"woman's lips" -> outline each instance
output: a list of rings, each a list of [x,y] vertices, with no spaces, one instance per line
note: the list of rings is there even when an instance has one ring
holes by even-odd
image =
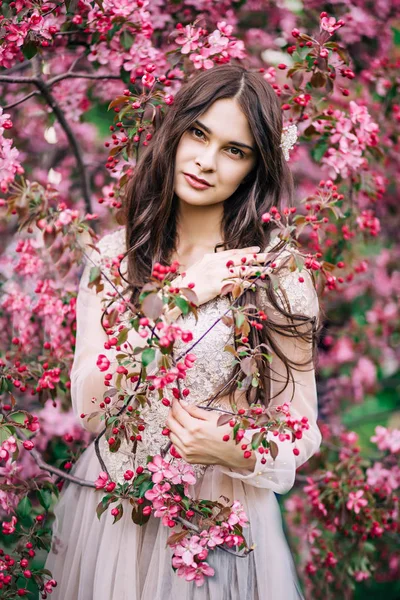
[[[193,188],[202,190],[211,187],[210,185],[202,183],[191,177],[191,176],[184,173],[185,178],[187,181]]]

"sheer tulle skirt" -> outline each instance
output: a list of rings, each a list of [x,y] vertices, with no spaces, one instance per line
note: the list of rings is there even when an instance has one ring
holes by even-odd
[[[183,600],[298,600],[302,598],[292,558],[282,527],[282,518],[277,500],[272,490],[256,488],[229,477],[216,467],[208,470],[191,490],[192,495],[215,500],[221,495],[243,502],[252,526],[244,530],[248,541],[257,545],[248,558],[238,558],[219,550],[211,551],[207,561],[215,570],[215,576],[210,578],[200,587],[179,578],[171,568],[171,551],[165,544],[171,532],[153,517],[142,528],[131,521],[129,504],[125,505],[124,515],[116,525],[112,524],[113,518],[108,511],[98,520],[95,510],[103,492],[70,484],[66,485],[55,508],[52,547],[45,564],[59,584],[52,594],[52,600],[171,600],[175,598]],[[100,470],[92,443],[78,461],[73,470],[75,476],[95,481]]]

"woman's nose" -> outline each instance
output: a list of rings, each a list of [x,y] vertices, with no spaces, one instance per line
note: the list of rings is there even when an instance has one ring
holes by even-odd
[[[202,171],[214,171],[216,167],[216,152],[210,147],[208,148],[204,148],[202,152],[198,154],[195,163],[200,167]]]

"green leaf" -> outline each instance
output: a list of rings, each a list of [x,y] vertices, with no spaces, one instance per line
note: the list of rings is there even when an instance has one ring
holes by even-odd
[[[254,434],[252,438],[251,445],[252,449],[255,450],[259,447],[264,437],[264,433],[263,432],[259,432],[255,434]]]
[[[130,50],[135,40],[135,39],[127,30],[123,30],[120,36],[120,41],[122,45],[125,50]]]
[[[154,484],[153,483],[151,480],[146,480],[138,486],[138,490],[139,494],[140,497],[144,497],[145,493],[152,488]]]
[[[395,27],[392,27],[393,37],[393,42],[395,46],[400,46],[400,29],[396,29]]]
[[[176,305],[177,305],[184,315],[188,314],[189,310],[189,304],[186,299],[185,299],[181,297],[177,297],[175,300]]]
[[[26,518],[32,514],[32,506],[31,502],[27,496],[23,497],[25,498],[22,498],[18,505],[16,510],[17,514],[21,519],[25,519]]]
[[[316,162],[320,162],[320,161],[324,155],[328,148],[328,144],[324,141],[321,142],[320,142],[312,149],[311,153],[313,158]]]
[[[131,517],[133,522],[137,525],[141,526],[145,524],[149,519],[151,515],[144,515],[143,513],[143,509],[146,504],[142,504],[142,505],[135,506],[133,507]]]
[[[10,428],[1,426],[3,427],[0,427],[0,445],[12,435],[13,435],[13,433]]]
[[[122,503],[119,503],[116,508],[120,511],[119,512],[114,518],[113,524],[117,523],[122,517],[123,515],[123,508]]]
[[[154,320],[158,319],[162,312],[163,308],[163,300],[155,293],[149,293],[143,300],[141,305],[142,311],[147,318]]]
[[[37,491],[37,495],[40,503],[45,509],[45,510],[49,510],[52,500],[52,493],[50,490],[46,489],[42,489]]]
[[[106,510],[107,510],[110,505],[111,504],[116,501],[117,497],[110,495],[112,496],[105,496],[99,503],[96,509],[96,513],[98,517],[99,520],[101,516]]]
[[[147,348],[143,351],[142,356],[142,364],[145,368],[146,367],[154,360],[155,356],[155,349],[153,348]]]
[[[245,319],[244,314],[239,312],[239,313],[236,314],[236,326],[239,328],[244,323]]]
[[[26,42],[22,47],[22,52],[26,59],[30,60],[31,59],[37,54],[38,49],[35,43],[31,41]]]
[[[120,333],[117,340],[117,343],[119,346],[123,344],[127,341],[128,335],[128,329],[126,328],[124,328]]]
[[[100,277],[101,277],[101,272],[100,267],[96,266],[90,269],[89,278],[89,283],[93,283],[94,282]]]

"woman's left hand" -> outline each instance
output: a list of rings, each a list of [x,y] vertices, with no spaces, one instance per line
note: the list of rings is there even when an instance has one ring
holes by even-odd
[[[237,468],[254,469],[255,463],[254,451],[250,458],[245,459],[240,444],[238,444],[230,437],[229,441],[223,441],[223,436],[227,434],[232,435],[232,429],[229,424],[218,426],[217,421],[222,412],[218,411],[210,411],[174,399],[165,425],[170,429],[170,439],[178,452],[185,461],[191,464],[201,464],[210,465],[217,464],[233,469]]]

